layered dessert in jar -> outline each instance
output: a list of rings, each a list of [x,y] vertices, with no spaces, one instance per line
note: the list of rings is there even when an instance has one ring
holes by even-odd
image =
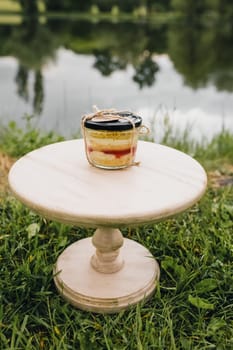
[[[100,111],[95,114],[84,116],[82,120],[83,122],[83,133],[85,144],[87,159],[94,166],[107,169],[116,169],[128,167],[134,163],[137,146],[138,135],[142,121],[142,118],[130,112],[116,112]]]

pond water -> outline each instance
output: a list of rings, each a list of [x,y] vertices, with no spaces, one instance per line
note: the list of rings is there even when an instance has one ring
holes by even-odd
[[[24,115],[32,115],[34,124],[44,130],[53,130],[71,138],[80,127],[80,119],[82,115],[91,112],[94,104],[100,109],[105,108],[129,109],[141,115],[147,125],[154,121],[156,140],[163,135],[164,118],[170,118],[174,132],[180,132],[188,126],[191,137],[200,138],[204,136],[210,138],[224,127],[233,131],[233,38],[232,27],[226,25],[219,28],[211,26],[177,24],[161,25],[154,23],[122,23],[100,22],[96,23],[80,20],[45,20],[43,24],[36,22],[27,22],[20,25],[0,24],[0,117],[3,125],[13,120],[21,125],[25,124]]]

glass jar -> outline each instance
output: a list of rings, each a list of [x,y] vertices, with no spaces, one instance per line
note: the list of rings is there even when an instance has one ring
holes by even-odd
[[[89,116],[84,116],[82,120],[83,124],[83,133],[85,144],[86,155],[89,163],[97,167],[107,169],[118,169],[127,167],[133,165],[136,153],[138,136],[142,121],[142,118],[130,112],[113,112],[101,111]]]

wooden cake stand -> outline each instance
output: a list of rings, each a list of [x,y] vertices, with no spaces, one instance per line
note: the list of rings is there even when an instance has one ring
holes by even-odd
[[[84,140],[80,139],[51,144],[31,152],[20,159],[14,164],[9,173],[9,184],[15,196],[22,202],[33,210],[47,218],[65,223],[96,228],[93,237],[82,239],[68,246],[58,258],[54,270],[54,280],[58,290],[64,298],[76,307],[86,310],[106,313],[117,312],[151,296],[156,286],[160,272],[158,264],[146,248],[133,240],[123,238],[119,228],[125,226],[139,225],[153,223],[184,211],[198,201],[204,193],[207,183],[206,173],[198,162],[186,154],[168,147],[148,142],[138,141],[137,159],[141,162],[139,166],[134,166],[119,170],[105,170],[92,167],[87,161],[84,149]]]

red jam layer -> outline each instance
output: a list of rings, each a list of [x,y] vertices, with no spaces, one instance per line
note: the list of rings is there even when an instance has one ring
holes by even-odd
[[[121,158],[121,157],[131,153],[132,150],[132,155],[135,155],[136,149],[136,147],[133,147],[133,149],[129,148],[122,150],[109,150],[107,149],[99,151],[105,154],[112,155],[113,155],[117,158]],[[88,152],[90,153],[92,152],[96,150],[91,147],[88,147]]]

